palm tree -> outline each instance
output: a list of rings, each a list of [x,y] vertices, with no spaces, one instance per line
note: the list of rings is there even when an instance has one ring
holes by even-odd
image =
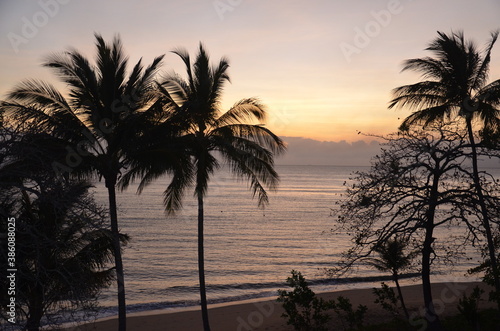
[[[254,195],[258,197],[259,207],[268,203],[266,188],[275,189],[279,179],[274,167],[274,156],[285,151],[285,146],[282,140],[257,121],[264,121],[266,117],[265,107],[256,99],[249,98],[238,101],[226,112],[220,111],[220,101],[224,83],[230,80],[227,71],[229,66],[228,61],[223,57],[215,67],[210,65],[209,56],[201,43],[194,64],[185,50],[177,50],[173,52],[181,58],[187,69],[187,81],[175,74],[169,75],[159,86],[165,113],[165,120],[159,126],[173,127],[172,122],[181,130],[178,136],[172,139],[172,130],[166,130],[167,138],[158,140],[150,146],[150,150],[142,153],[137,159],[149,159],[154,163],[147,168],[142,165],[132,168],[124,178],[125,182],[138,177],[142,177],[141,187],[166,172],[173,172],[173,177],[165,192],[165,204],[167,212],[174,212],[182,207],[182,198],[187,188],[193,183],[198,205],[198,260],[201,306],[204,330],[210,330],[207,306],[204,265],[204,198],[207,192],[209,180],[220,164],[219,158],[227,162],[231,171],[240,177],[247,179]],[[174,155],[179,156],[177,165],[173,169],[171,159],[175,159]],[[167,163],[161,157],[168,157]]]
[[[125,154],[134,144],[134,137],[140,134],[140,119],[145,117],[154,101],[151,96],[152,82],[164,56],[158,56],[146,69],[139,60],[128,75],[126,73],[128,61],[124,53],[120,39],[116,36],[111,45],[107,44],[100,35],[96,34],[96,62],[93,66],[86,57],[76,50],[71,50],[59,55],[50,56],[43,66],[53,69],[69,87],[69,96],[65,97],[54,87],[47,83],[34,80],[26,81],[18,86],[8,95],[8,99],[2,104],[2,108],[19,122],[34,122],[46,132],[66,142],[68,152],[65,163],[53,162],[54,170],[66,176],[70,174],[80,177],[98,176],[104,180],[108,193],[111,230],[113,234],[115,264],[117,277],[119,316],[119,330],[126,330],[126,310],[124,276],[118,223],[116,197],[116,185],[122,171],[126,166]]]
[[[15,216],[17,273],[16,280],[16,298],[19,321],[28,330],[39,330],[42,317],[46,318],[49,323],[58,323],[57,318],[52,320],[51,315],[62,310],[71,314],[77,307],[84,310],[94,308],[96,299],[101,289],[108,286],[114,278],[114,269],[107,266],[113,259],[113,239],[109,226],[105,226],[106,211],[95,204],[93,198],[88,192],[90,185],[81,181],[59,180],[51,168],[51,160],[57,159],[64,154],[65,146],[59,140],[40,131],[36,126],[26,127],[23,122],[22,128],[0,127],[0,223],[6,223],[7,218]],[[7,280],[4,269],[0,282],[3,286]],[[8,253],[4,251],[0,256],[6,260]],[[125,235],[121,235],[122,243],[128,239]]]
[[[482,215],[482,220],[486,235],[489,256],[494,274],[496,292],[500,294],[500,277],[498,273],[497,261],[488,212],[479,176],[477,153],[478,144],[475,140],[474,125],[479,124],[482,130],[483,137],[487,134],[498,133],[500,129],[500,79],[487,84],[491,54],[492,49],[498,37],[498,31],[491,33],[491,38],[483,52],[479,51],[473,42],[465,40],[462,32],[447,34],[438,31],[438,36],[427,49],[433,53],[435,57],[429,57],[405,60],[403,70],[411,70],[421,73],[425,80],[414,84],[399,87],[393,90],[394,97],[388,108],[399,107],[407,107],[415,111],[402,122],[400,129],[405,130],[414,125],[426,125],[444,119],[452,119],[458,116],[465,120],[471,151],[474,187],[477,195]],[[500,310],[500,298],[497,304]]]
[[[114,268],[106,268],[107,263],[113,261],[113,239],[110,231],[103,225],[104,213],[95,206],[92,199],[86,193],[90,186],[83,183],[52,182],[45,180],[36,182],[37,192],[28,194],[27,190],[9,189],[10,199],[17,199],[11,205],[19,205],[18,210],[11,211],[9,215],[16,215],[17,240],[18,244],[16,258],[18,264],[16,298],[20,312],[19,316],[26,316],[26,330],[39,330],[42,317],[63,310],[70,311],[75,308],[92,308],[100,290],[108,286],[114,278]],[[127,240],[127,236],[121,235],[122,243]]]
[[[389,239],[382,244],[373,247],[373,251],[379,254],[379,258],[368,258],[364,261],[378,270],[385,272],[390,272],[396,285],[400,301],[407,320],[409,320],[409,314],[406,307],[399,282],[399,272],[409,266],[411,262],[412,256],[411,254],[407,255],[403,252],[406,248],[407,244],[405,241],[397,237]]]

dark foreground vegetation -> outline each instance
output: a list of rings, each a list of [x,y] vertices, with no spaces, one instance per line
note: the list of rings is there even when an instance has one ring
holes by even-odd
[[[392,274],[397,294],[385,284],[375,291],[378,305],[395,315],[402,310],[402,325],[394,325],[391,329],[419,329],[423,330],[500,329],[500,270],[498,264],[500,241],[500,181],[485,169],[480,168],[480,159],[500,160],[500,79],[487,83],[492,49],[499,34],[495,31],[482,51],[460,32],[448,34],[438,32],[438,37],[429,44],[430,57],[405,60],[403,69],[422,74],[422,81],[394,89],[390,107],[406,107],[414,112],[401,123],[398,133],[380,138],[384,142],[380,154],[373,158],[371,168],[367,171],[355,173],[338,208],[337,221],[332,231],[336,233],[344,233],[351,237],[352,247],[345,251],[335,267],[326,271],[331,277],[339,277],[361,263]],[[496,313],[492,311],[479,312],[477,306],[480,294],[476,293],[462,299],[459,304],[460,316],[443,320],[438,311],[431,287],[432,269],[439,264],[451,263],[466,256],[472,249],[483,256],[483,263],[468,272],[481,276],[492,289],[487,298],[497,306]],[[335,302],[320,303],[284,292],[280,292],[288,320],[297,330],[309,329],[296,316],[312,314],[312,329],[326,330],[326,321],[320,311],[340,308]],[[409,313],[398,282],[400,273],[407,270],[420,272],[424,310],[417,315]],[[347,315],[348,326],[343,329],[361,330],[362,307],[356,311],[346,303],[342,308]],[[306,293],[304,282],[296,279],[294,273],[288,283],[299,293]],[[372,329],[390,329],[388,325],[372,326]]]
[[[403,309],[401,299],[391,287],[383,282],[380,288],[372,288],[373,297],[364,293],[361,297],[352,296],[346,297],[332,293],[316,295],[309,287],[308,283],[300,272],[292,271],[292,275],[286,280],[291,290],[279,290],[278,302],[282,304],[284,312],[281,316],[289,326],[298,331],[313,330],[317,331],[338,330],[360,331],[369,330],[404,330],[409,331],[426,330],[429,326],[426,318],[421,315],[423,305],[412,297],[412,303],[407,309]],[[437,305],[441,318],[441,324],[442,330],[498,330],[500,318],[496,309],[492,308],[484,294],[483,286],[477,286],[471,289],[461,284],[448,283],[442,285]],[[355,303],[351,303],[352,298]]]
[[[120,231],[117,210],[117,192],[136,180],[140,182],[139,191],[165,174],[169,174],[164,193],[164,209],[171,214],[180,209],[186,191],[193,189],[198,203],[198,260],[201,313],[204,330],[210,330],[205,284],[204,235],[204,201],[210,180],[222,162],[226,162],[235,175],[247,181],[260,206],[268,203],[267,191],[277,188],[279,177],[274,168],[274,157],[285,151],[285,143],[264,125],[267,114],[266,107],[256,98],[243,98],[226,111],[219,109],[223,87],[229,80],[227,58],[212,64],[207,51],[201,43],[194,59],[184,50],[174,50],[186,67],[185,78],[176,74],[157,77],[164,56],[158,56],[146,67],[139,61],[130,68],[119,38],[109,43],[96,34],[96,54],[94,62],[75,50],[49,57],[43,65],[54,71],[67,88],[64,92],[45,82],[30,80],[17,85],[0,104],[0,224],[8,233],[1,237],[0,260],[11,268],[0,270],[2,288],[16,288],[0,294],[1,313],[5,323],[29,330],[39,330],[42,325],[56,326],[64,317],[87,318],[95,311],[99,292],[116,281],[120,330],[126,330],[126,297],[122,251],[128,237]],[[300,273],[294,271],[288,281],[293,290],[279,292],[288,323],[298,330],[329,330],[332,316],[338,321],[335,327],[347,330],[491,330],[499,328],[500,294],[500,269],[498,265],[500,238],[500,189],[498,179],[481,167],[481,158],[500,160],[500,80],[488,81],[491,52],[498,36],[495,31],[482,51],[461,33],[439,33],[427,49],[432,56],[404,61],[404,69],[422,74],[423,81],[395,88],[389,107],[409,108],[413,113],[404,121],[396,134],[378,138],[385,142],[380,154],[373,159],[370,170],[353,174],[353,180],[338,208],[339,212],[333,231],[351,235],[352,245],[328,272],[332,277],[348,273],[355,264],[363,263],[388,273],[396,286],[396,291],[386,284],[374,290],[379,305],[394,316],[394,321],[383,325],[365,326],[366,306],[354,307],[345,297],[327,301],[316,298]],[[478,311],[479,290],[462,298],[458,305],[459,316],[441,317],[434,301],[431,285],[432,270],[437,264],[458,260],[471,249],[481,252],[484,261],[470,272],[480,275],[491,288],[489,299],[498,307],[490,310]],[[399,283],[401,272],[418,272],[422,283],[423,313],[416,315],[407,307]],[[89,181],[103,180],[109,198],[108,209],[97,206],[89,192]],[[450,235],[438,236],[440,229],[446,229]]]
[[[223,58],[216,64],[211,63],[208,53],[202,44],[193,60],[185,50],[174,50],[186,66],[186,79],[174,73],[160,80],[157,74],[164,56],[159,56],[147,67],[140,60],[130,69],[119,37],[108,43],[96,33],[96,56],[93,62],[75,49],[45,59],[44,66],[53,70],[68,89],[60,92],[52,84],[36,80],[28,80],[16,86],[0,104],[0,186],[3,197],[0,207],[3,222],[13,218],[19,220],[16,230],[17,253],[9,252],[6,241],[0,249],[3,266],[10,260],[19,269],[17,289],[28,288],[25,301],[20,291],[12,308],[2,304],[2,313],[6,323],[33,330],[40,329],[42,317],[46,324],[57,324],[59,320],[50,317],[63,311],[83,311],[112,280],[116,281],[119,322],[119,330],[126,330],[126,300],[122,248],[127,237],[120,232],[117,211],[117,189],[124,189],[135,180],[140,181],[139,192],[150,183],[165,174],[170,175],[170,182],[165,184],[164,206],[169,215],[180,209],[186,191],[193,188],[198,202],[198,256],[200,295],[204,330],[210,330],[205,284],[204,249],[204,200],[210,180],[222,161],[226,162],[236,177],[246,180],[259,205],[268,204],[267,189],[275,190],[280,179],[274,168],[274,157],[285,151],[285,143],[264,125],[267,115],[266,107],[256,98],[243,98],[226,111],[220,109],[222,91],[228,80],[228,60]],[[108,212],[94,206],[92,198],[87,195],[88,181],[103,180],[109,197]],[[65,262],[73,253],[76,257],[66,275]],[[52,246],[69,248],[75,244],[74,251],[51,251]],[[13,296],[2,290],[2,303],[9,302]],[[32,238],[23,237],[24,226],[29,227]],[[68,200],[57,200],[54,191],[64,195]],[[108,213],[109,222],[105,225],[102,217]],[[32,249],[23,247],[29,242],[37,247]],[[32,275],[25,277],[21,267]],[[52,284],[60,275],[61,283]]]

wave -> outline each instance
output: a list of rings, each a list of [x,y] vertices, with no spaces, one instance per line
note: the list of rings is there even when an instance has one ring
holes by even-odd
[[[283,282],[259,282],[255,283],[208,285],[207,290],[209,298],[212,292],[219,295],[218,298],[213,298],[208,300],[208,304],[216,304],[263,298],[268,298],[277,297],[277,290],[287,288],[287,284]],[[199,300],[170,300],[172,301],[151,302],[132,304],[127,304],[127,313],[137,313],[155,310],[164,310],[166,311],[181,308],[186,308],[195,307],[200,304]],[[392,280],[392,276],[384,275],[376,275],[374,276],[364,276],[315,279],[308,280],[308,284],[312,287],[319,286],[331,286],[351,284],[371,283]],[[119,313],[117,306],[102,306],[98,308],[97,313],[93,318],[97,319],[115,316]],[[70,323],[87,320],[83,314],[73,314],[70,318],[63,313],[52,315],[62,324]],[[198,286],[175,286],[168,289],[180,292],[193,293],[199,291]],[[402,279],[414,278],[421,275],[418,273],[408,273],[398,276]],[[238,295],[231,295],[221,296],[220,294],[226,292],[233,293],[239,290],[244,290],[249,293]],[[9,326],[0,322],[0,326],[5,327]],[[12,326],[11,330],[19,330]]]
[[[207,285],[207,293],[210,298],[210,292],[219,293],[226,291],[234,293],[235,290],[251,290],[251,292],[241,295],[229,295],[216,298],[208,299],[208,304],[214,304],[239,301],[253,299],[277,296],[277,289],[283,289],[288,286],[283,282],[262,282],[260,283],[255,283]],[[393,280],[392,276],[382,275],[359,277],[345,277],[308,280],[308,284],[313,287],[316,286],[331,286],[351,284],[368,283],[387,281]],[[175,300],[171,301],[166,301],[150,303],[131,304],[127,306],[127,312],[140,312],[152,310],[170,309],[196,306],[200,304],[199,300]],[[168,288],[177,292],[181,292],[192,293],[200,290],[197,286],[176,286]],[[100,313],[101,317],[110,316],[117,314],[117,307],[102,307]],[[418,277],[420,273],[407,273],[399,276],[400,279],[406,279]]]
[[[338,285],[359,283],[383,281],[389,281],[393,279],[392,276],[382,275],[378,275],[372,276],[343,277],[335,278],[315,279],[307,281],[309,285]],[[263,289],[287,286],[284,282],[260,282],[254,283],[232,284],[219,284],[215,285],[213,284],[207,285],[207,292],[229,290]],[[199,290],[197,286],[174,286],[167,289],[169,290],[173,290],[177,292],[191,292]],[[419,277],[420,273],[409,273],[405,274],[399,275],[399,279]]]

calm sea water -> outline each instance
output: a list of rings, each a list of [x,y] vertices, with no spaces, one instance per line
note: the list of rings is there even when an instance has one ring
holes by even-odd
[[[211,182],[205,204],[205,235],[207,296],[210,302],[230,301],[263,296],[276,296],[277,289],[286,287],[285,282],[292,269],[300,271],[309,280],[317,280],[316,291],[332,290],[351,286],[368,287],[374,283],[361,283],[353,278],[350,284],[339,285],[335,281],[327,280],[321,269],[333,266],[340,253],[351,245],[346,237],[329,231],[335,223],[330,211],[345,189],[343,185],[353,171],[369,169],[364,167],[308,166],[277,166],[282,181],[278,191],[270,194],[270,205],[260,210],[246,183],[236,179],[225,169],[218,171]],[[186,196],[183,211],[174,216],[165,217],[162,201],[162,193],[168,183],[166,178],[152,184],[140,195],[135,195],[135,186],[118,195],[119,221],[122,231],[130,235],[132,240],[126,248],[123,255],[126,278],[127,303],[130,310],[141,310],[196,305],[199,301],[197,263],[197,204],[191,193]],[[452,274],[448,273],[443,277],[466,280],[463,272],[476,261],[463,261]],[[102,306],[109,307],[108,314],[112,313],[116,304],[115,289],[110,289],[101,300]],[[95,191],[96,199],[106,205],[107,196],[102,183],[97,183]],[[360,268],[353,276],[381,276],[380,271]]]

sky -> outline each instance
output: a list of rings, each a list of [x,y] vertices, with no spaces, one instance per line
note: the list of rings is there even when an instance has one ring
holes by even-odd
[[[55,84],[58,80],[49,70],[40,65],[48,55],[74,47],[92,59],[94,54],[94,32],[100,33],[108,42],[118,33],[132,64],[143,58],[144,63],[150,63],[157,55],[166,54],[162,72],[185,72],[182,62],[171,50],[181,47],[193,54],[202,41],[215,62],[223,56],[229,58],[231,83],[226,86],[222,104],[225,110],[241,98],[258,97],[269,109],[267,126],[280,136],[325,141],[354,146],[360,140],[370,141],[358,132],[381,135],[394,132],[402,119],[411,113],[407,110],[391,110],[387,108],[393,88],[418,81],[420,77],[410,72],[401,72],[402,62],[406,59],[431,55],[424,50],[440,31],[447,32],[463,30],[466,37],[475,41],[481,49],[489,39],[491,31],[500,28],[500,0],[360,0],[356,1],[322,0],[299,1],[295,0],[188,0],[184,1],[146,0],[136,1],[98,0],[0,0],[0,99],[20,81],[29,78],[43,79]],[[500,42],[493,51],[490,79],[500,79]]]

